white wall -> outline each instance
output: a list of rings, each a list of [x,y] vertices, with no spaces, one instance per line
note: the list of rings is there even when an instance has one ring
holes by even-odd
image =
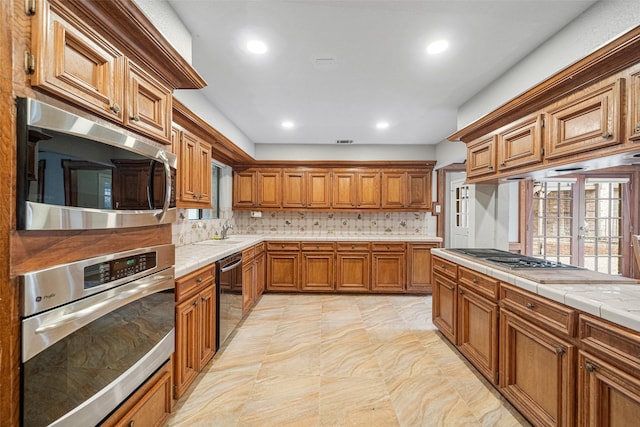
[[[436,170],[453,163],[463,163],[466,159],[466,144],[461,142],[453,142],[445,140],[435,146],[435,158],[437,161],[435,168]]]
[[[640,23],[640,0],[601,0],[574,20],[500,77],[460,107],[458,114],[458,128],[464,127],[564,68],[587,55],[617,36]]]
[[[355,161],[374,160],[396,160],[400,161],[423,160],[435,160],[435,147],[420,145],[360,145],[356,144],[352,145],[290,144],[255,144],[255,158],[259,160],[351,160]]]

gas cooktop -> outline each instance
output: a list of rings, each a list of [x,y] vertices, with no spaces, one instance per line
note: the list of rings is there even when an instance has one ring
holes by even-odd
[[[582,268],[566,264],[523,255],[490,248],[454,248],[448,250],[479,259],[509,269],[582,269]]]

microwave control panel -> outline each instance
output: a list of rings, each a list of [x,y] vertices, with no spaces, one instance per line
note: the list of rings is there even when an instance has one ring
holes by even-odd
[[[157,256],[156,252],[149,252],[130,256],[91,265],[84,268],[84,288],[89,289],[107,283],[125,278],[155,268],[157,264]]]

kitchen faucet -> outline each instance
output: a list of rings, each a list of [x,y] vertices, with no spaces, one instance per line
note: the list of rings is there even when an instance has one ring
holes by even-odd
[[[221,231],[221,237],[222,239],[226,239],[228,230],[233,228],[233,225],[227,220],[223,225]]]

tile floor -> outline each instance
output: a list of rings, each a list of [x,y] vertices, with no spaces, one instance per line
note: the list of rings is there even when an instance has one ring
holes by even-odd
[[[414,296],[266,294],[176,405],[168,426],[367,426],[522,426],[530,425],[443,340],[431,322],[431,298]]]

